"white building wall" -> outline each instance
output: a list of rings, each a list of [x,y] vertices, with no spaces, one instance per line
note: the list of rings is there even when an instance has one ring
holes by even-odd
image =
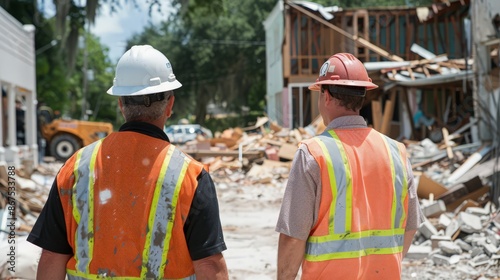
[[[0,161],[6,161],[10,164],[20,165],[22,160],[32,160],[36,164],[38,160],[38,148],[36,134],[36,106],[37,102],[36,87],[36,64],[34,36],[34,26],[30,25],[23,25],[10,15],[4,9],[0,8],[0,88],[3,87],[7,94],[6,98],[2,98],[1,102],[0,115],[2,119],[6,118],[6,121],[0,121]],[[16,146],[15,103],[16,98],[22,98],[24,101],[25,113],[25,133],[26,145],[20,146]],[[7,123],[7,130],[3,127]]]
[[[278,104],[282,99],[281,97],[284,85],[283,78],[283,65],[282,46],[284,35],[283,1],[278,1],[276,5],[263,23],[266,34],[266,81],[267,85],[266,90],[267,113],[269,118],[273,121],[279,122],[277,123],[283,126],[282,104]]]

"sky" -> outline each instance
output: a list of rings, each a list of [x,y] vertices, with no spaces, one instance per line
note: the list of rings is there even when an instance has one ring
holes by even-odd
[[[168,15],[170,8],[168,4],[164,4],[161,13],[157,12],[155,7],[151,16],[148,13],[147,1],[143,0],[137,0],[139,7],[134,7],[129,1],[120,8],[117,11],[110,15],[110,8],[106,5],[102,7],[96,19],[95,24],[91,28],[91,33],[99,37],[102,44],[108,46],[110,50],[109,54],[112,61],[116,63],[121,56],[125,51],[126,43],[127,39],[131,38],[134,34],[140,33],[151,21],[154,25],[165,19]]]
[[[136,0],[138,7],[135,7],[130,0],[122,0],[122,7],[117,9],[113,14],[110,14],[110,9],[109,4],[104,4],[99,11],[94,24],[90,29],[91,33],[99,37],[102,44],[107,46],[110,50],[109,54],[112,62],[116,63],[121,56],[126,51],[125,48],[127,39],[131,38],[134,34],[139,33],[151,22],[156,24],[166,19],[171,8],[167,1],[163,1],[161,12],[158,12],[156,6],[153,10],[151,17],[148,13],[149,8],[146,0]],[[52,17],[55,13],[55,9],[51,1],[39,1],[39,5],[46,5],[42,8],[47,17]],[[86,1],[82,0],[82,6]]]

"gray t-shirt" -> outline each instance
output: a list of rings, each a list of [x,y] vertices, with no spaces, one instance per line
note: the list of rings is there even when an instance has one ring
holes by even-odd
[[[321,197],[321,178],[319,165],[310,153],[305,145],[300,146],[294,157],[277,224],[276,231],[300,240],[307,240],[313,226],[317,221],[319,208]],[[420,207],[416,191],[413,174],[409,160],[407,164],[408,182],[408,212],[406,230],[416,230],[424,220]],[[361,116],[351,116],[347,117],[341,117],[334,120],[328,125],[326,129],[344,128],[363,128],[367,127],[366,123]]]

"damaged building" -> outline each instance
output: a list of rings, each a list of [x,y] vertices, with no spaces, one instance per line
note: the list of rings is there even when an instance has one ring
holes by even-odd
[[[319,113],[317,107],[317,95],[311,94],[307,87],[316,80],[322,63],[333,53],[348,52],[358,57],[365,65],[372,79],[380,87],[369,94],[361,113],[371,127],[397,140],[418,141],[428,138],[435,143],[456,139],[454,143],[465,144],[488,145],[493,148],[488,153],[497,153],[498,129],[497,118],[499,89],[498,52],[500,44],[499,30],[500,8],[498,1],[458,1],[438,1],[429,7],[395,7],[360,9],[346,9],[338,6],[326,7],[308,1],[279,1],[264,23],[266,33],[267,73],[267,112],[270,119],[285,127],[291,128],[304,127],[315,121]]]
[[[500,188],[498,144],[500,133],[499,117],[500,75],[499,67],[500,33],[500,2],[496,0],[475,1],[465,0],[442,0],[425,7],[346,8],[336,6],[326,7],[307,1],[279,1],[264,23],[266,34],[267,74],[267,112],[270,119],[289,129],[301,128],[318,134],[323,128],[317,107],[318,94],[312,94],[307,87],[317,79],[322,63],[335,53],[342,52],[352,53],[363,62],[371,78],[380,87],[367,95],[361,114],[374,129],[406,144],[418,184],[418,193],[426,220],[415,241],[423,247],[415,247],[410,256],[417,258],[430,258],[434,265],[457,265],[465,262],[462,252],[467,252],[466,259],[470,270],[457,272],[471,276],[486,275],[478,266],[486,265],[486,271],[496,262],[495,271],[499,272],[500,218],[498,211]],[[429,269],[429,279],[435,279]],[[413,277],[410,271],[405,277]],[[445,274],[454,279],[456,275]],[[499,273],[489,276],[500,277]]]

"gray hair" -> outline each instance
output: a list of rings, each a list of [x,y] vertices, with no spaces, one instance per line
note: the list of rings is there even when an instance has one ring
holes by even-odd
[[[158,119],[162,116],[165,111],[167,105],[171,96],[173,96],[173,91],[164,92],[165,98],[161,100],[152,102],[147,106],[143,104],[134,104],[134,102],[127,101],[128,97],[124,96],[120,96],[122,104],[122,109],[124,117],[126,122],[133,121],[141,121],[150,122],[154,121]]]

